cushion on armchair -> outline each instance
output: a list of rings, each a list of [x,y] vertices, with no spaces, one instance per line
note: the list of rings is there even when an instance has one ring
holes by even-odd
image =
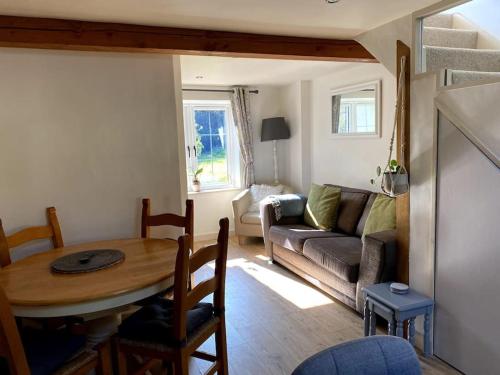
[[[282,185],[273,186],[269,185],[259,185],[255,184],[250,187],[250,191],[252,198],[252,202],[247,212],[259,212],[260,206],[260,202],[264,199],[271,195],[278,195],[283,192],[284,186]]]

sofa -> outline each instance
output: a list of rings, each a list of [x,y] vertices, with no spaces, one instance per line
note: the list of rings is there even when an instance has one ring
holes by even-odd
[[[341,197],[337,214],[337,222],[333,231],[321,231],[304,224],[303,216],[283,217],[278,221],[271,203],[264,203],[260,206],[262,228],[267,255],[272,261],[280,264],[313,284],[350,307],[362,313],[364,303],[362,293],[362,288],[369,285],[394,280],[396,273],[396,230],[390,230],[365,235],[362,240],[363,231],[369,212],[377,194],[367,190],[339,186],[341,190]]]
[[[250,189],[245,189],[236,196],[232,201],[233,213],[235,225],[235,233],[238,238],[239,244],[242,245],[246,243],[247,238],[252,237],[263,237],[260,213],[259,211],[248,211],[253,202],[253,198]],[[290,187],[283,185],[282,195],[294,192]]]

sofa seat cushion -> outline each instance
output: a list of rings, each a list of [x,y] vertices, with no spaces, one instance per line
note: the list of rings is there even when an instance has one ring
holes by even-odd
[[[260,213],[258,212],[247,212],[241,216],[241,222],[245,224],[254,224],[259,225],[261,224]]]
[[[300,253],[302,252],[305,241],[312,238],[332,238],[346,235],[329,231],[318,230],[308,226],[299,224],[297,225],[279,225],[270,227],[269,236],[270,241],[290,250]]]
[[[327,270],[343,280],[353,283],[357,282],[362,251],[362,241],[357,237],[346,237],[326,238],[318,238],[306,240],[303,249],[303,254],[312,261],[321,267]]]

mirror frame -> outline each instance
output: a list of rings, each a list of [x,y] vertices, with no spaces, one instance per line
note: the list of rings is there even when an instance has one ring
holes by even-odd
[[[374,80],[353,85],[345,86],[330,90],[329,103],[330,114],[329,129],[328,131],[330,138],[338,139],[361,138],[379,138],[382,136],[381,131],[381,80]],[[343,134],[333,133],[333,108],[332,97],[334,96],[361,90],[375,86],[375,132],[351,133]]]

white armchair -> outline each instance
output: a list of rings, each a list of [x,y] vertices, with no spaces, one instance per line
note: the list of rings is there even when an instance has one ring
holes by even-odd
[[[259,211],[249,211],[249,209],[252,205],[253,201],[252,195],[249,189],[245,189],[232,200],[233,211],[235,226],[235,233],[238,237],[239,244],[245,244],[248,237],[263,237],[263,235]],[[290,187],[283,185],[283,190],[282,194],[288,194],[294,192]]]

